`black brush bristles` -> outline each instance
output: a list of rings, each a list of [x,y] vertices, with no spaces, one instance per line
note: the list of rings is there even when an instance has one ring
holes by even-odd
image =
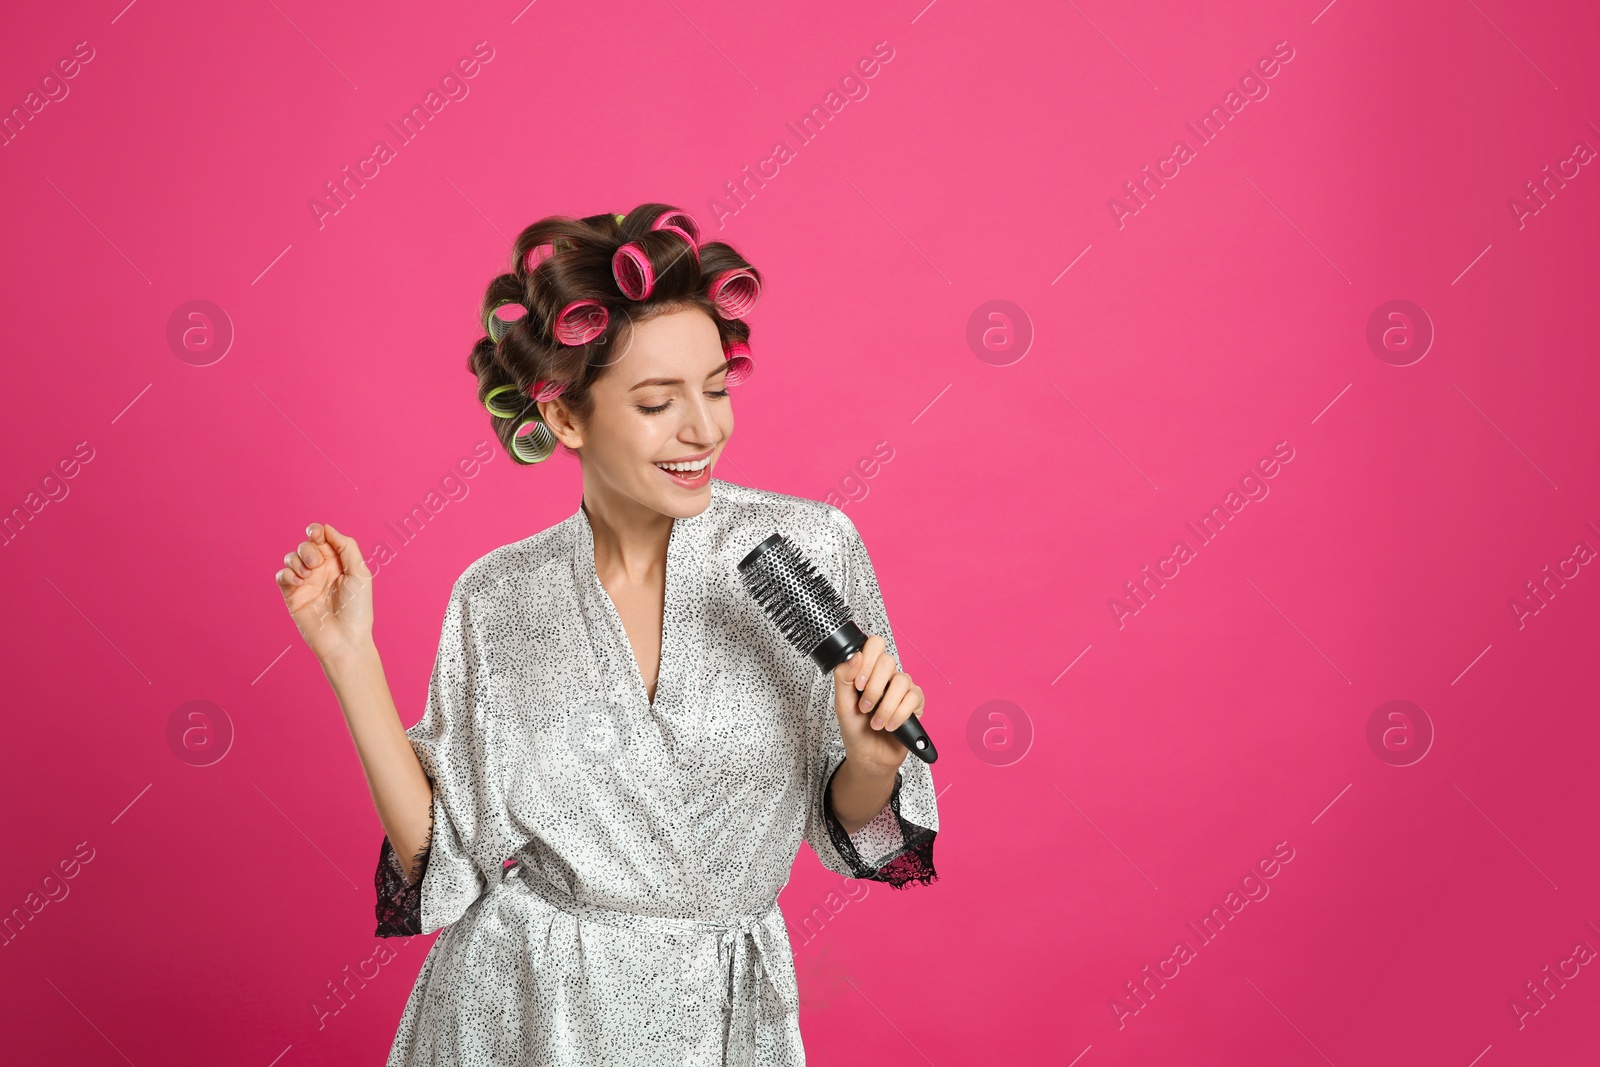
[[[776,531],[750,551],[738,565],[739,576],[749,593],[792,646],[809,658],[822,673],[830,673],[866,646],[869,636],[852,620],[850,607],[825,576],[817,570],[802,551]],[[893,736],[926,764],[937,760],[937,751],[915,713],[893,730]]]
[[[851,612],[843,598],[828,580],[794,544],[784,539],[781,533],[773,533],[749,553],[737,566],[746,588],[793,646],[809,657],[826,640],[851,620]]]

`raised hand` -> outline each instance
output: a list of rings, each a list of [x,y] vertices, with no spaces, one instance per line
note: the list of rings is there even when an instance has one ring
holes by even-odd
[[[371,645],[373,615],[372,574],[362,558],[357,543],[326,524],[312,523],[307,528],[308,539],[285,557],[286,566],[275,575],[286,606],[308,646],[323,661]]]
[[[892,734],[912,714],[921,715],[925,705],[924,691],[899,669],[894,657],[886,651],[886,643],[880,635],[870,635],[863,648],[835,669],[835,709],[848,759],[892,770],[900,767],[909,750]]]

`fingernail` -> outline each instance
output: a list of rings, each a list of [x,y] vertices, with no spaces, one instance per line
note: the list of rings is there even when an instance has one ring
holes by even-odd
[[[873,706],[873,702],[869,699],[862,702],[862,708],[863,712],[869,712]]]
[[[315,534],[317,524],[313,523],[307,526],[306,533],[308,537],[314,536]]]
[[[877,729],[881,729],[883,725],[881,719],[875,717],[872,721],[873,728]]]
[[[864,676],[858,676],[855,680],[854,684],[857,689],[860,690],[864,689],[865,680]]]

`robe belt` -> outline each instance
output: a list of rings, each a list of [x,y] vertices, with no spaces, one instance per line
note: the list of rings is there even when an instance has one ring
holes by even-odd
[[[775,896],[761,911],[721,920],[655,915],[603,907],[577,900],[539,874],[519,863],[510,873],[518,881],[558,909],[578,917],[628,928],[717,935],[718,967],[724,977],[721,987],[723,1006],[738,1015],[740,1004],[762,1009],[763,979],[783,1015],[799,1011],[798,992],[794,983],[786,980],[787,930]],[[755,969],[755,986],[751,986],[750,969]]]

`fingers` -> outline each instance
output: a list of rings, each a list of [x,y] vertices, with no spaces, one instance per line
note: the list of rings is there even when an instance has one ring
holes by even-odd
[[[882,697],[871,705],[873,729],[892,730],[900,720],[897,716],[913,684],[909,676],[901,672],[895,672],[886,683]]]
[[[355,540],[342,534],[330,525],[324,524],[313,524],[307,531],[314,529],[318,531],[314,539],[325,538],[325,542],[338,556],[346,572],[365,578],[371,577]]]
[[[336,550],[327,543],[322,524],[312,523],[306,528],[307,538],[283,558],[285,566],[275,574],[275,579],[285,595],[304,583],[311,575],[312,571],[337,554]]]
[[[841,706],[845,706],[846,696],[855,694],[854,682],[858,668],[860,656],[859,650],[841,663],[834,669],[835,691],[836,700]]]
[[[337,559],[341,571],[364,578],[371,577],[354,539],[344,536],[331,526],[313,522],[306,527],[307,538],[283,558],[285,566],[275,574],[275,580],[286,596],[309,579],[314,571],[329,561]]]
[[[328,560],[337,559],[342,572],[364,578],[371,577],[355,540],[342,534],[332,526],[322,523],[311,523],[306,527],[307,539],[285,558],[286,565],[300,580],[309,577],[310,572]]]
[[[913,714],[920,715],[925,703],[924,691],[904,672],[899,670],[894,657],[886,651],[886,643],[881,636],[871,635],[861,651],[839,669],[840,673],[849,675],[860,696],[857,707],[862,713],[873,713],[871,726],[875,729],[894,731]]]
[[[886,643],[880,635],[870,635],[860,652],[851,658],[856,670],[851,680],[858,692],[863,690],[880,656],[886,647]]]
[[[861,689],[860,708],[864,711],[874,711],[881,701],[890,682],[896,675],[898,669],[894,658],[886,653],[881,653],[873,663]]]
[[[284,563],[298,578],[303,579],[309,577],[311,570],[322,562],[315,547],[308,542],[302,542],[294,551],[285,555]]]
[[[897,685],[891,684],[889,694],[880,705],[879,717],[883,719],[882,729],[892,732],[897,729],[915,713],[919,718],[925,702],[924,693],[920,686],[910,682],[909,676],[902,673],[896,676],[895,682],[905,679],[908,685],[896,702]]]
[[[864,685],[874,662],[884,646],[881,638],[870,636],[863,648],[856,651],[834,669],[836,688],[836,695],[842,703],[846,694],[852,692],[859,693]]]

